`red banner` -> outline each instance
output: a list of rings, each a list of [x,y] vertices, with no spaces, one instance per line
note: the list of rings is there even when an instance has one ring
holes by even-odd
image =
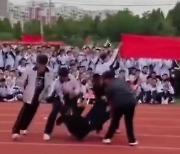
[[[43,41],[43,36],[41,35],[35,35],[25,34],[23,35],[22,36],[22,42],[31,43],[39,42]]]
[[[151,36],[147,36],[135,35],[124,34],[123,36],[122,34],[122,44],[120,48],[120,55],[124,58],[151,58],[170,59],[179,60],[180,58],[180,38],[170,37]]]
[[[45,41],[38,42],[28,43],[30,42],[16,41],[0,41],[0,44],[17,45],[47,45],[60,46],[61,44],[61,46],[65,45],[65,43],[61,41],[57,41],[43,42]]]

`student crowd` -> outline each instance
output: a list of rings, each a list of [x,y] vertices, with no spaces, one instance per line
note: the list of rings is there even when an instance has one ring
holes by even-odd
[[[139,103],[162,104],[168,104],[174,102],[174,92],[172,75],[171,73],[173,62],[172,60],[150,59],[143,59],[145,58],[137,59],[123,59],[118,56],[118,50],[113,48],[109,46],[103,47],[92,47],[86,46],[81,49],[77,47],[73,47],[67,46],[63,47],[45,46],[40,46],[36,45],[32,46],[12,45],[1,45],[0,50],[0,102],[14,101],[21,100],[23,92],[23,88],[19,86],[18,81],[25,70],[30,67],[36,64],[36,58],[38,54],[42,53],[47,55],[49,59],[48,65],[54,72],[54,81],[58,74],[59,67],[68,67],[70,74],[74,76],[80,83],[82,92],[84,96],[91,93],[92,85],[92,78],[93,74],[97,74],[102,75],[106,71],[113,70],[117,78],[121,78],[127,81],[136,94]]]

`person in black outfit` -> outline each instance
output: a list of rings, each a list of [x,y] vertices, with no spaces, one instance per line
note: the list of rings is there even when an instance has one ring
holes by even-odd
[[[47,67],[46,66],[48,61],[48,57],[45,55],[38,55],[37,60],[37,65],[32,68],[29,68],[26,73],[23,74],[22,80],[25,81],[23,84],[25,91],[24,89],[24,94],[23,99],[24,103],[22,107],[15,123],[12,130],[12,139],[16,140],[17,139],[20,137],[20,133],[22,133],[22,135],[26,135],[27,133],[27,129],[35,115],[40,103],[40,101],[44,101],[45,98],[48,93],[49,88],[52,83],[50,82],[52,78],[50,77],[51,73]],[[34,88],[34,92],[33,90]]]
[[[106,87],[106,95],[107,99],[111,106],[112,118],[110,126],[108,131],[104,139],[103,138],[103,143],[108,144],[110,144],[117,127],[122,116],[124,115],[126,128],[128,140],[129,140],[129,144],[130,146],[134,146],[138,144],[138,143],[134,135],[134,131],[133,122],[134,114],[137,101],[133,92],[127,83],[127,82],[121,79],[115,79],[114,77],[114,73],[110,72],[112,71],[108,71],[103,74],[103,81]]]
[[[52,102],[53,103],[53,107],[51,112],[49,116],[45,127],[43,139],[46,141],[50,140],[51,139],[51,135],[54,127],[55,121],[57,125],[59,125],[64,122],[64,119],[65,115],[69,114],[76,115],[80,115],[82,111],[78,107],[77,102],[80,95],[80,84],[74,77],[69,74],[69,70],[66,68],[64,67],[59,69],[59,77],[56,81],[54,91],[55,97]],[[61,114],[59,118],[57,118],[58,113],[60,113]]]
[[[86,116],[86,117],[91,124],[91,126],[90,124],[91,130],[96,130],[97,134],[98,132],[99,134],[103,127],[103,125],[108,119],[109,121],[110,116],[109,112],[107,110],[108,104],[105,98],[105,94],[104,87],[102,83],[101,76],[98,74],[94,74],[93,77],[93,89],[92,89],[95,96],[95,103],[92,108]]]

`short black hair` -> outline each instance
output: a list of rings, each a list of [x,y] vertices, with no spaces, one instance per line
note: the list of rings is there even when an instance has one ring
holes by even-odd
[[[149,75],[148,77],[147,75],[147,79],[151,79],[153,78]]]
[[[166,73],[162,74],[162,76],[169,76],[167,75],[169,74]]]
[[[48,59],[47,55],[43,54],[40,54],[38,55],[36,60],[38,64],[45,65],[48,63]]]
[[[148,66],[143,66],[143,69],[148,68]]]
[[[93,80],[97,80],[100,79],[101,76],[98,74],[93,74]]]
[[[141,70],[140,69],[136,69],[136,72],[141,72]]]
[[[69,69],[65,67],[61,67],[60,69],[59,67],[58,75],[62,77],[64,77],[68,76],[69,72]]]
[[[88,69],[88,71],[92,71],[93,70],[90,66]]]
[[[115,73],[112,71],[107,71],[105,72],[104,72],[102,76],[104,80],[105,79],[111,79],[115,78]]]
[[[4,78],[0,79],[0,82],[6,82],[6,80],[7,79]]]

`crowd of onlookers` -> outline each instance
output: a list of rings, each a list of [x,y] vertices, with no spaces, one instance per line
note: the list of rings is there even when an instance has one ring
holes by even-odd
[[[133,89],[137,97],[139,103],[145,103],[158,104],[162,103],[166,104],[174,102],[174,95],[173,80],[171,72],[173,61],[171,60],[149,59],[124,59],[120,58],[117,54],[118,50],[110,47],[89,47],[87,46],[81,49],[77,47],[73,47],[67,46],[63,47],[45,46],[31,46],[9,45],[1,45],[0,50],[0,101],[14,101],[22,99],[23,89],[18,88],[18,80],[19,78],[27,68],[33,66],[36,62],[36,58],[39,53],[43,53],[48,55],[49,59],[48,66],[54,70],[54,74],[55,78],[59,67],[68,67],[71,74],[75,76],[80,82],[82,87],[83,94],[90,92],[92,87],[91,78],[94,73],[102,75],[103,72],[110,69],[115,72],[116,77],[126,80]]]

